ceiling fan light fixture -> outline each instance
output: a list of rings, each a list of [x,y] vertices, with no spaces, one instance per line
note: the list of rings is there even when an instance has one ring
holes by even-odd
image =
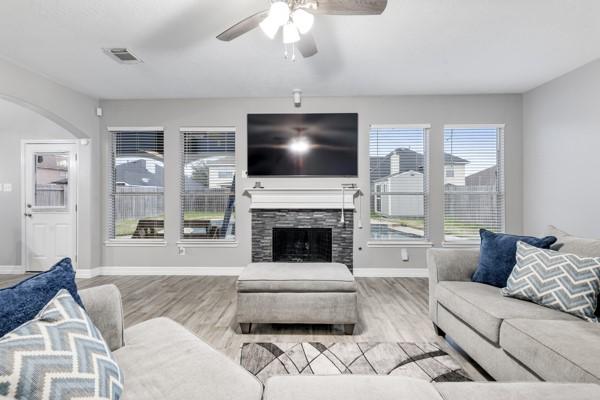
[[[278,0],[273,2],[272,3],[269,12],[268,18],[271,18],[273,22],[280,26],[284,26],[289,21],[290,15],[290,9],[287,1],[282,1]]]
[[[298,30],[295,24],[291,23],[287,23],[283,28],[283,43],[286,44],[291,44],[296,43],[301,40],[300,39],[300,35]]]
[[[274,38],[279,30],[280,26],[274,19],[269,16],[260,23],[260,27],[264,34],[271,39],[275,39]]]
[[[291,16],[294,23],[301,34],[305,34],[309,32],[313,26],[314,20],[314,15],[302,9],[298,9],[293,12]]]

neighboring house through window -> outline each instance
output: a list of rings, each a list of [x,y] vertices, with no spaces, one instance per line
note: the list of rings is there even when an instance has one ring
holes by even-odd
[[[130,130],[124,129],[111,130],[109,177],[109,202],[108,239],[113,240],[131,239],[135,240],[164,239],[164,139],[163,132],[158,130]]]
[[[213,240],[218,239],[235,240],[235,173],[236,169],[235,150],[235,128],[186,128],[181,130],[182,151],[181,182],[181,239],[188,240]]]
[[[504,216],[503,131],[503,125],[484,125],[482,126],[446,126],[444,132],[445,170],[444,195],[444,237],[446,242],[461,241],[475,241],[479,239],[479,229],[483,228],[496,232],[504,232]]]
[[[371,198],[371,213],[370,223],[372,240],[404,241],[409,240],[425,240],[428,236],[427,222],[428,204],[428,179],[427,175],[428,165],[427,144],[428,126],[402,126],[372,125],[370,132],[370,146],[369,150],[370,164]]]

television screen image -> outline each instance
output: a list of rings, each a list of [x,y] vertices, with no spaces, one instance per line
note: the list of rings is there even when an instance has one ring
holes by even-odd
[[[358,166],[358,113],[332,113],[330,114],[248,114],[248,176],[357,176]]]

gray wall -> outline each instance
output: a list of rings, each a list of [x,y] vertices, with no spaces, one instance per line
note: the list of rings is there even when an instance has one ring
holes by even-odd
[[[600,110],[600,59],[544,85],[524,95],[524,225],[525,231],[535,233],[542,232],[546,225],[554,224],[570,233],[591,237],[600,237]]]
[[[100,198],[99,184],[100,180],[100,170],[97,166],[101,163],[98,131],[99,125],[95,112],[98,100],[65,87],[46,78],[0,59],[0,98],[19,104],[54,122],[78,138],[90,138],[90,144],[81,148],[79,152],[79,172],[81,177],[79,184],[79,263],[77,267],[81,269],[89,269],[99,264],[101,247],[100,212],[98,205]],[[0,254],[15,245],[1,242]],[[11,256],[0,262],[19,261]],[[20,213],[20,207],[10,212],[16,215]],[[2,162],[2,169],[7,168]],[[14,255],[14,249],[9,251]],[[1,137],[4,145],[5,138]]]
[[[340,98],[305,98],[302,110],[294,109],[290,98],[246,99],[158,100],[101,101],[104,112],[100,133],[104,142],[103,149],[106,160],[107,126],[165,126],[166,238],[168,245],[164,247],[103,247],[101,264],[105,266],[242,266],[250,262],[251,254],[249,199],[242,196],[243,189],[253,186],[254,180],[242,178],[241,172],[246,169],[246,113],[335,112],[359,112],[359,178],[287,179],[273,178],[261,180],[266,188],[297,187],[338,187],[342,183],[356,183],[365,190],[369,187],[368,137],[370,124],[415,123],[428,123],[432,125],[430,141],[431,157],[431,238],[437,245],[442,242],[443,140],[443,125],[465,123],[506,123],[506,134],[507,231],[520,233],[522,228],[522,95],[482,95],[478,96],[419,96]],[[186,256],[178,256],[176,245],[179,229],[179,128],[187,126],[237,126],[237,177],[237,232],[239,244],[238,248],[189,248]],[[366,198],[363,202],[363,230],[356,229],[355,244],[355,268],[376,267],[394,267],[423,268],[425,264],[425,250],[416,248],[409,250],[410,262],[400,262],[400,249],[367,248],[368,235],[369,204]],[[106,193],[103,198],[103,226],[106,227]]]
[[[0,243],[2,243],[2,251],[0,251],[0,265],[16,266],[21,264],[21,224],[23,219],[21,212],[21,140],[26,139],[38,140],[43,139],[73,139],[72,134],[48,119],[22,106],[9,101],[0,99],[0,136],[2,145],[0,147],[0,158],[2,162],[0,170],[0,184],[7,183],[12,184],[12,192],[0,192],[0,221],[2,221],[2,229],[0,229]]]

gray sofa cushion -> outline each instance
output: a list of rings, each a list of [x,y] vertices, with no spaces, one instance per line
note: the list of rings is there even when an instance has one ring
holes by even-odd
[[[547,234],[557,237],[557,242],[550,248],[553,250],[563,252],[576,254],[582,257],[600,257],[600,239],[584,238],[573,236],[551,225],[546,228]]]
[[[434,385],[445,400],[525,400],[587,400],[600,398],[600,386],[589,384],[534,383],[439,383]]]
[[[404,399],[417,400],[442,400],[439,394],[429,382],[422,380],[391,376],[345,376],[278,376],[269,379],[266,384],[263,400],[365,400],[369,399],[386,400],[400,400]]]
[[[500,343],[503,349],[544,379],[548,381],[577,382],[591,382],[600,383],[600,325],[582,321],[559,321],[517,319],[505,321],[501,329]]]
[[[125,346],[113,353],[124,374],[125,384],[122,400],[138,400],[159,399],[163,400],[204,399],[219,400],[223,399],[260,400],[262,395],[262,385],[257,379],[226,356],[213,349],[183,327],[167,318],[157,318],[139,324],[125,330]]]
[[[356,292],[356,285],[353,276],[345,265],[338,263],[303,263],[301,267],[293,263],[252,263],[247,266],[240,275],[237,283],[239,292]]]
[[[488,285],[471,282],[447,282],[441,282],[436,289],[436,296],[439,303],[490,341],[496,344],[500,344],[500,327],[504,319],[518,318],[570,320],[581,321],[577,317],[529,302],[502,296],[501,289]]]

